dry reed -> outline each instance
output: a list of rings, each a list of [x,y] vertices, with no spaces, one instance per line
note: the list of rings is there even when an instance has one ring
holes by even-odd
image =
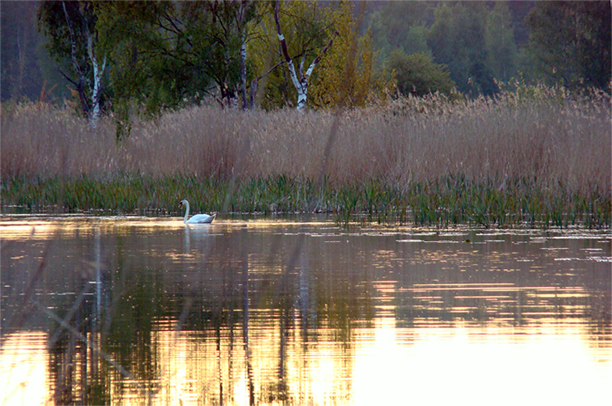
[[[488,182],[493,189],[503,190],[507,182],[527,179],[541,190],[557,190],[560,184],[565,192],[587,194],[595,191],[604,196],[610,196],[611,169],[610,100],[606,94],[594,91],[581,95],[571,95],[559,88],[532,87],[503,92],[495,98],[451,101],[442,96],[399,99],[386,104],[342,113],[335,141],[328,160],[326,179],[332,184],[365,184],[371,179],[381,179],[401,189],[415,182],[435,182],[447,176],[458,177],[477,183]],[[271,112],[222,110],[207,105],[165,113],[153,121],[134,120],[130,136],[117,144],[112,116],[103,119],[95,130],[88,127],[86,121],[65,110],[39,104],[2,106],[1,172],[3,185],[10,179],[72,179],[84,177],[106,182],[121,174],[136,174],[157,179],[186,175],[195,179],[242,180],[282,175],[292,179],[316,179],[324,159],[323,155],[334,117],[326,112],[313,111],[303,114],[287,110]]]

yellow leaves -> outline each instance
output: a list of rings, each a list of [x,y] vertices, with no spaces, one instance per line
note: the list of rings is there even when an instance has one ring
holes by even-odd
[[[376,75],[374,63],[375,54],[370,33],[358,37],[358,24],[353,17],[353,11],[350,3],[341,3],[332,15],[334,28],[338,31],[338,35],[328,52],[314,71],[309,92],[309,104],[314,107],[323,108],[332,108],[339,106],[348,108],[365,106],[369,99],[378,93],[379,97],[388,86],[380,75]]]
[[[375,51],[370,33],[359,36],[359,23],[353,16],[353,6],[349,1],[330,5],[321,5],[316,2],[295,1],[281,3],[280,21],[283,35],[287,41],[288,51],[297,70],[303,62],[302,68],[305,73],[317,56],[323,56],[315,67],[309,80],[307,105],[315,108],[354,107],[365,106],[372,98],[382,98],[393,87],[391,77],[375,67]],[[267,110],[282,106],[295,106],[295,91],[288,74],[286,65],[278,63],[283,59],[280,55],[273,14],[269,12],[258,24],[250,27],[250,40],[248,44],[248,55],[253,75],[259,78],[256,104]],[[324,56],[322,52],[332,38],[332,43]]]

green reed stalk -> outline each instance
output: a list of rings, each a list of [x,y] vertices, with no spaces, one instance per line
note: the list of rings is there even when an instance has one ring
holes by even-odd
[[[296,179],[281,175],[239,180],[225,212],[244,213],[289,213],[318,211],[333,214],[337,222],[347,224],[365,215],[370,220],[388,224],[412,222],[417,225],[445,227],[460,224],[469,224],[485,227],[508,227],[524,225],[547,227],[565,227],[576,224],[591,228],[610,227],[611,196],[603,195],[596,190],[583,193],[569,190],[560,185],[554,190],[542,187],[526,179],[506,181],[504,190],[495,189],[490,181],[476,182],[449,176],[430,182],[415,181],[400,187],[372,177],[366,184],[354,182],[318,185],[307,177]],[[53,178],[45,179],[13,178],[3,184],[3,204],[21,206],[31,211],[54,212],[96,212],[140,214],[150,212],[178,215],[177,203],[186,196],[196,211],[223,211],[230,180],[222,181],[214,178],[196,179],[187,175],[159,179],[141,175],[124,174],[108,180],[97,180],[86,177],[64,180]]]

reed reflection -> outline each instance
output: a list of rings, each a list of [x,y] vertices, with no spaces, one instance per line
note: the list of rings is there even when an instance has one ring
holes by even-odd
[[[44,346],[31,352],[45,355],[44,378],[32,373],[28,379],[44,389],[44,398],[57,403],[182,404],[351,404],[394,403],[407,396],[419,404],[429,399],[447,400],[439,390],[440,381],[460,395],[477,380],[479,391],[494,396],[495,391],[504,391],[516,376],[527,376],[557,390],[549,398],[561,403],[587,392],[584,399],[597,400],[612,372],[610,301],[609,235],[583,239],[549,239],[533,243],[533,234],[488,236],[440,235],[420,231],[352,233],[333,228],[329,223],[221,222],[202,228],[189,228],[169,222],[87,223],[79,230],[78,222],[54,238],[35,286],[35,311],[28,314],[22,326],[11,324],[23,312],[16,304],[33,280],[44,248],[39,240],[18,236],[2,252],[4,287],[2,298],[3,321],[2,375],[16,371],[5,355],[13,352],[8,339],[29,329],[43,332]],[[566,381],[576,382],[573,386],[559,386]],[[548,399],[540,389],[538,400]]]

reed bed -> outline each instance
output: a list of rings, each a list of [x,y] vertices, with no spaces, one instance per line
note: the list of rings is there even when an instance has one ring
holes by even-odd
[[[507,226],[526,222],[563,226],[576,223],[600,227],[610,226],[611,143],[610,128],[610,97],[599,91],[571,95],[561,88],[530,87],[504,92],[496,97],[453,101],[437,94],[424,98],[403,98],[364,109],[330,113],[313,111],[303,114],[288,110],[271,112],[222,110],[211,106],[201,106],[163,113],[153,122],[134,118],[130,136],[117,143],[113,117],[103,118],[95,130],[69,111],[42,104],[4,105],[2,111],[1,170],[3,205],[16,204],[37,208],[53,206],[60,210],[83,210],[98,209],[129,212],[148,210],[173,212],[178,201],[186,196],[198,210],[234,212],[294,212],[313,211],[334,212],[338,220],[345,222],[360,216],[381,221],[412,221],[416,223],[444,225],[462,223]]]

